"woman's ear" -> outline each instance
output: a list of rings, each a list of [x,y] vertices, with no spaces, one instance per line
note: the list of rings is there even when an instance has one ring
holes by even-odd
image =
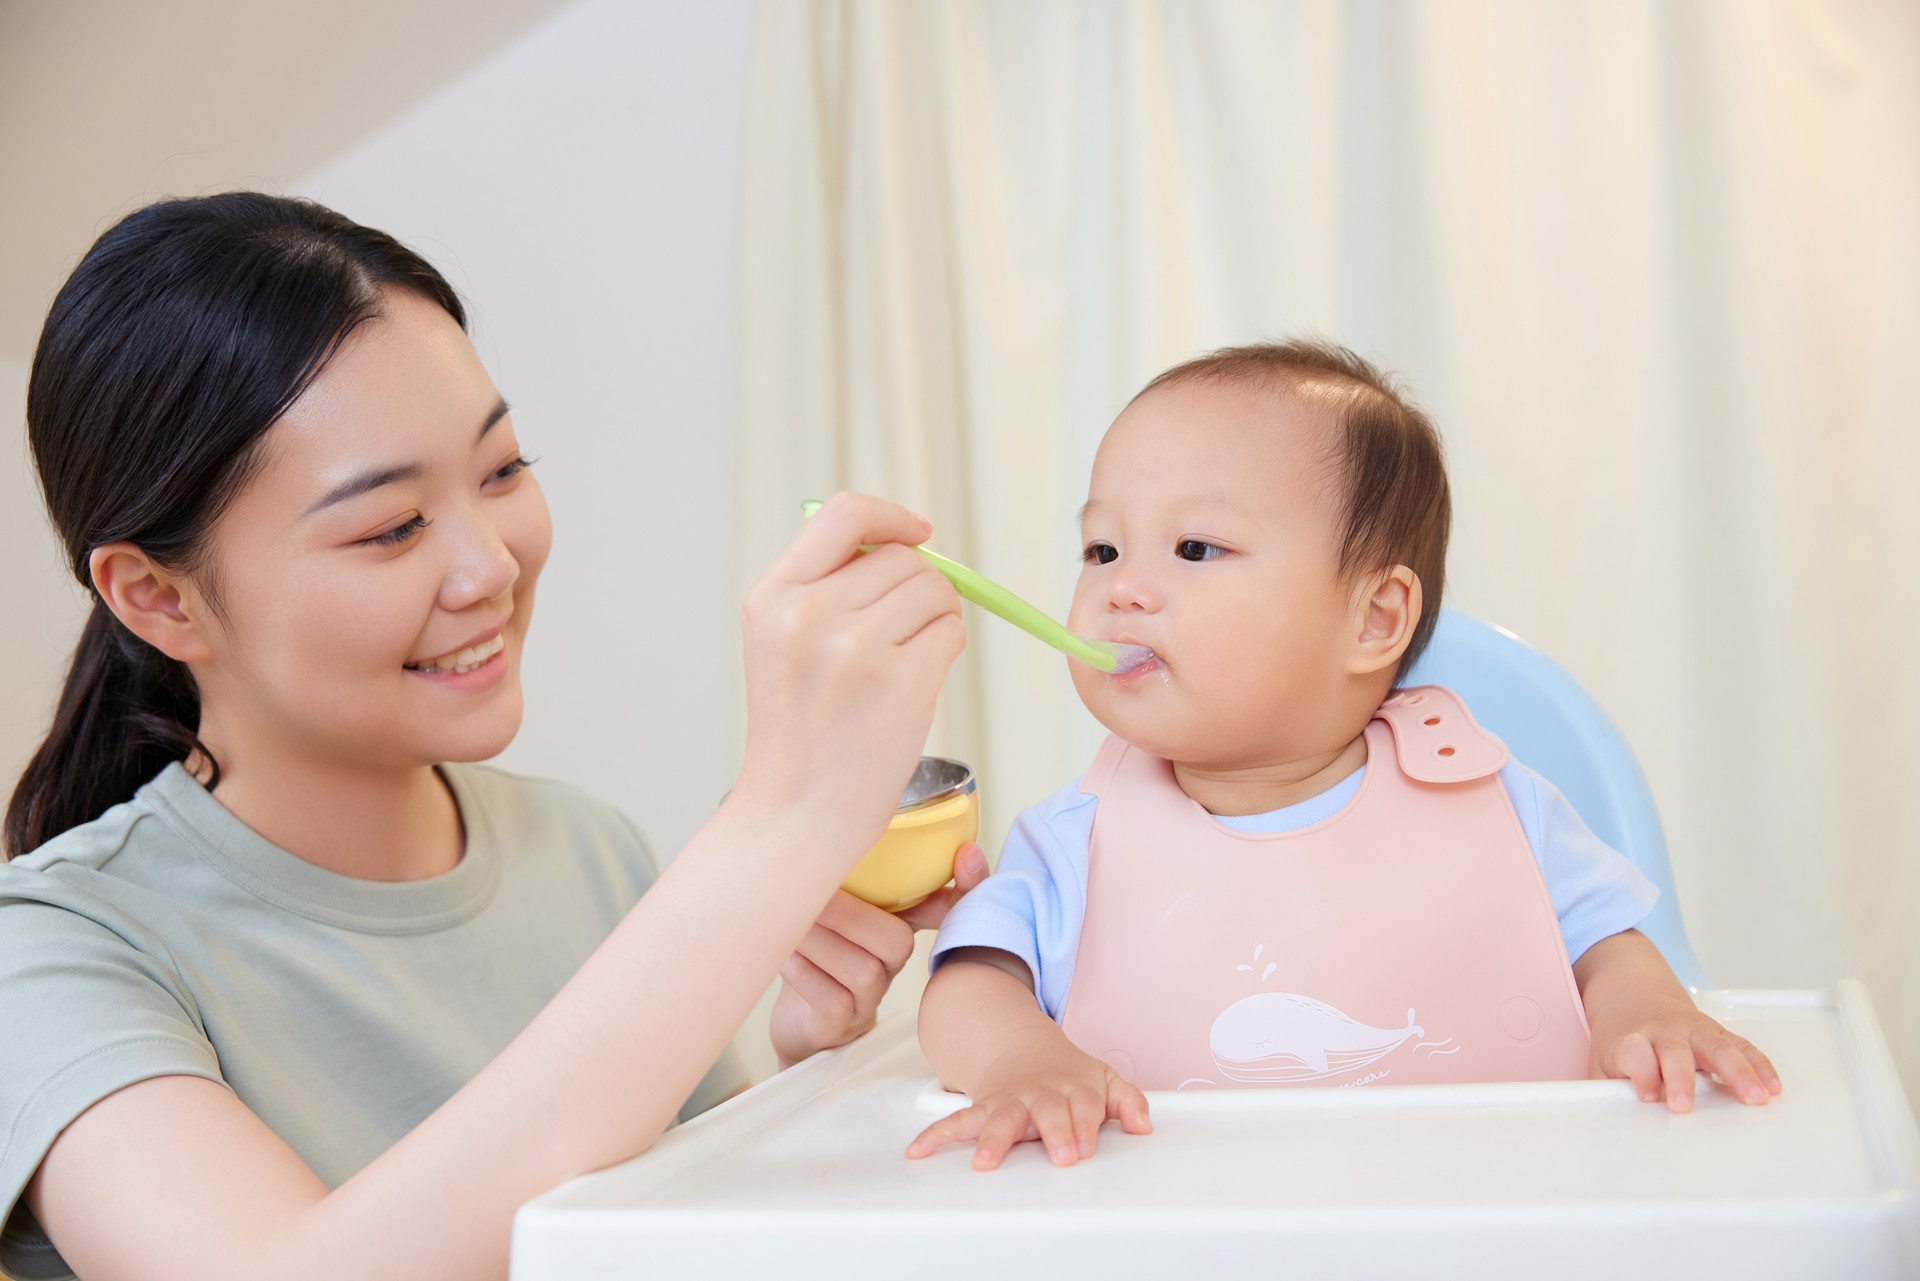
[[[1358,629],[1348,664],[1349,674],[1366,675],[1395,667],[1411,641],[1420,619],[1422,606],[1421,588],[1418,576],[1404,565],[1396,565],[1365,588],[1357,601]]]
[[[195,615],[200,611],[189,604],[189,594],[183,593],[184,579],[165,570],[137,545],[123,540],[93,549],[89,556],[89,571],[96,590],[108,608],[128,630],[167,656],[181,662],[191,662],[211,656],[209,640]]]

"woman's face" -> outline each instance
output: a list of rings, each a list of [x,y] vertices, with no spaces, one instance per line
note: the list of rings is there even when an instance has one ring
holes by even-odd
[[[541,490],[523,461],[511,417],[461,327],[439,307],[410,293],[387,290],[384,315],[356,330],[321,374],[265,437],[261,467],[215,526],[201,582],[218,605],[206,611],[210,656],[191,665],[202,689],[202,737],[224,765],[265,754],[346,768],[408,766],[490,758],[509,744],[521,721],[520,662],[536,581],[550,551],[551,523]]]

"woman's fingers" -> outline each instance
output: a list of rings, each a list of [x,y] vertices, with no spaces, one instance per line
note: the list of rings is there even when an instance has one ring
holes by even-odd
[[[811,1010],[816,1024],[824,1027],[843,1028],[854,1024],[860,1016],[860,1002],[848,986],[840,982],[809,958],[796,951],[781,965],[780,976]]]
[[[960,598],[956,590],[938,571],[927,565],[924,571],[905,576],[882,596],[861,609],[862,618],[869,620],[881,638],[902,646],[912,641],[934,624],[950,617],[956,621],[960,620]]]
[[[891,981],[892,976],[882,959],[839,934],[816,923],[803,937],[794,955],[816,967],[848,993],[853,1001],[852,1019],[862,1021],[873,1013]]]
[[[898,914],[898,918],[914,930],[938,929],[955,903],[990,875],[984,854],[977,845],[970,842],[960,847],[954,859],[954,885],[939,890],[917,905]]]
[[[837,607],[856,611],[868,609],[911,579],[927,576],[945,582],[944,576],[928,561],[910,548],[900,544],[887,544],[859,557],[814,585]]]
[[[791,583],[812,583],[853,560],[863,545],[896,543],[919,544],[931,534],[931,522],[900,505],[874,496],[843,491],[830,497],[812,519],[806,522],[769,566],[767,576]]]
[[[888,978],[897,975],[911,958],[914,946],[913,927],[900,917],[858,899],[841,890],[836,892],[816,921],[818,927],[831,931],[854,946],[878,959]]]

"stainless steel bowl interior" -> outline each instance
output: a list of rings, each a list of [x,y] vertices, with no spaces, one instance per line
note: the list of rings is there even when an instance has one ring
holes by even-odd
[[[898,813],[953,796],[973,792],[977,785],[970,767],[961,762],[945,758],[923,756],[897,807]]]

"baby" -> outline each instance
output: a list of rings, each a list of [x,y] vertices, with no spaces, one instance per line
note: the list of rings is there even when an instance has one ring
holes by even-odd
[[[1149,1132],[1145,1089],[1630,1077],[1641,1098],[1688,1111],[1698,1064],[1747,1104],[1764,1103],[1781,1082],[1763,1053],[1700,1013],[1653,945],[1637,931],[1658,893],[1629,861],[1597,840],[1556,790],[1477,726],[1458,698],[1438,687],[1396,690],[1434,631],[1444,579],[1451,502],[1439,441],[1429,421],[1366,361],[1335,345],[1295,342],[1226,349],[1160,374],[1123,411],[1100,445],[1082,518],[1083,558],[1069,625],[1086,636],[1151,646],[1158,660],[1124,676],[1071,666],[1078,695],[1112,734],[1085,776],[1019,816],[993,876],[956,906],[939,934],[920,1016],[920,1043],[942,1080],[974,1104],[922,1132],[907,1155],[975,1138],[975,1168],[994,1169],[1016,1142],[1038,1139],[1057,1166],[1090,1156],[1103,1121]]]

